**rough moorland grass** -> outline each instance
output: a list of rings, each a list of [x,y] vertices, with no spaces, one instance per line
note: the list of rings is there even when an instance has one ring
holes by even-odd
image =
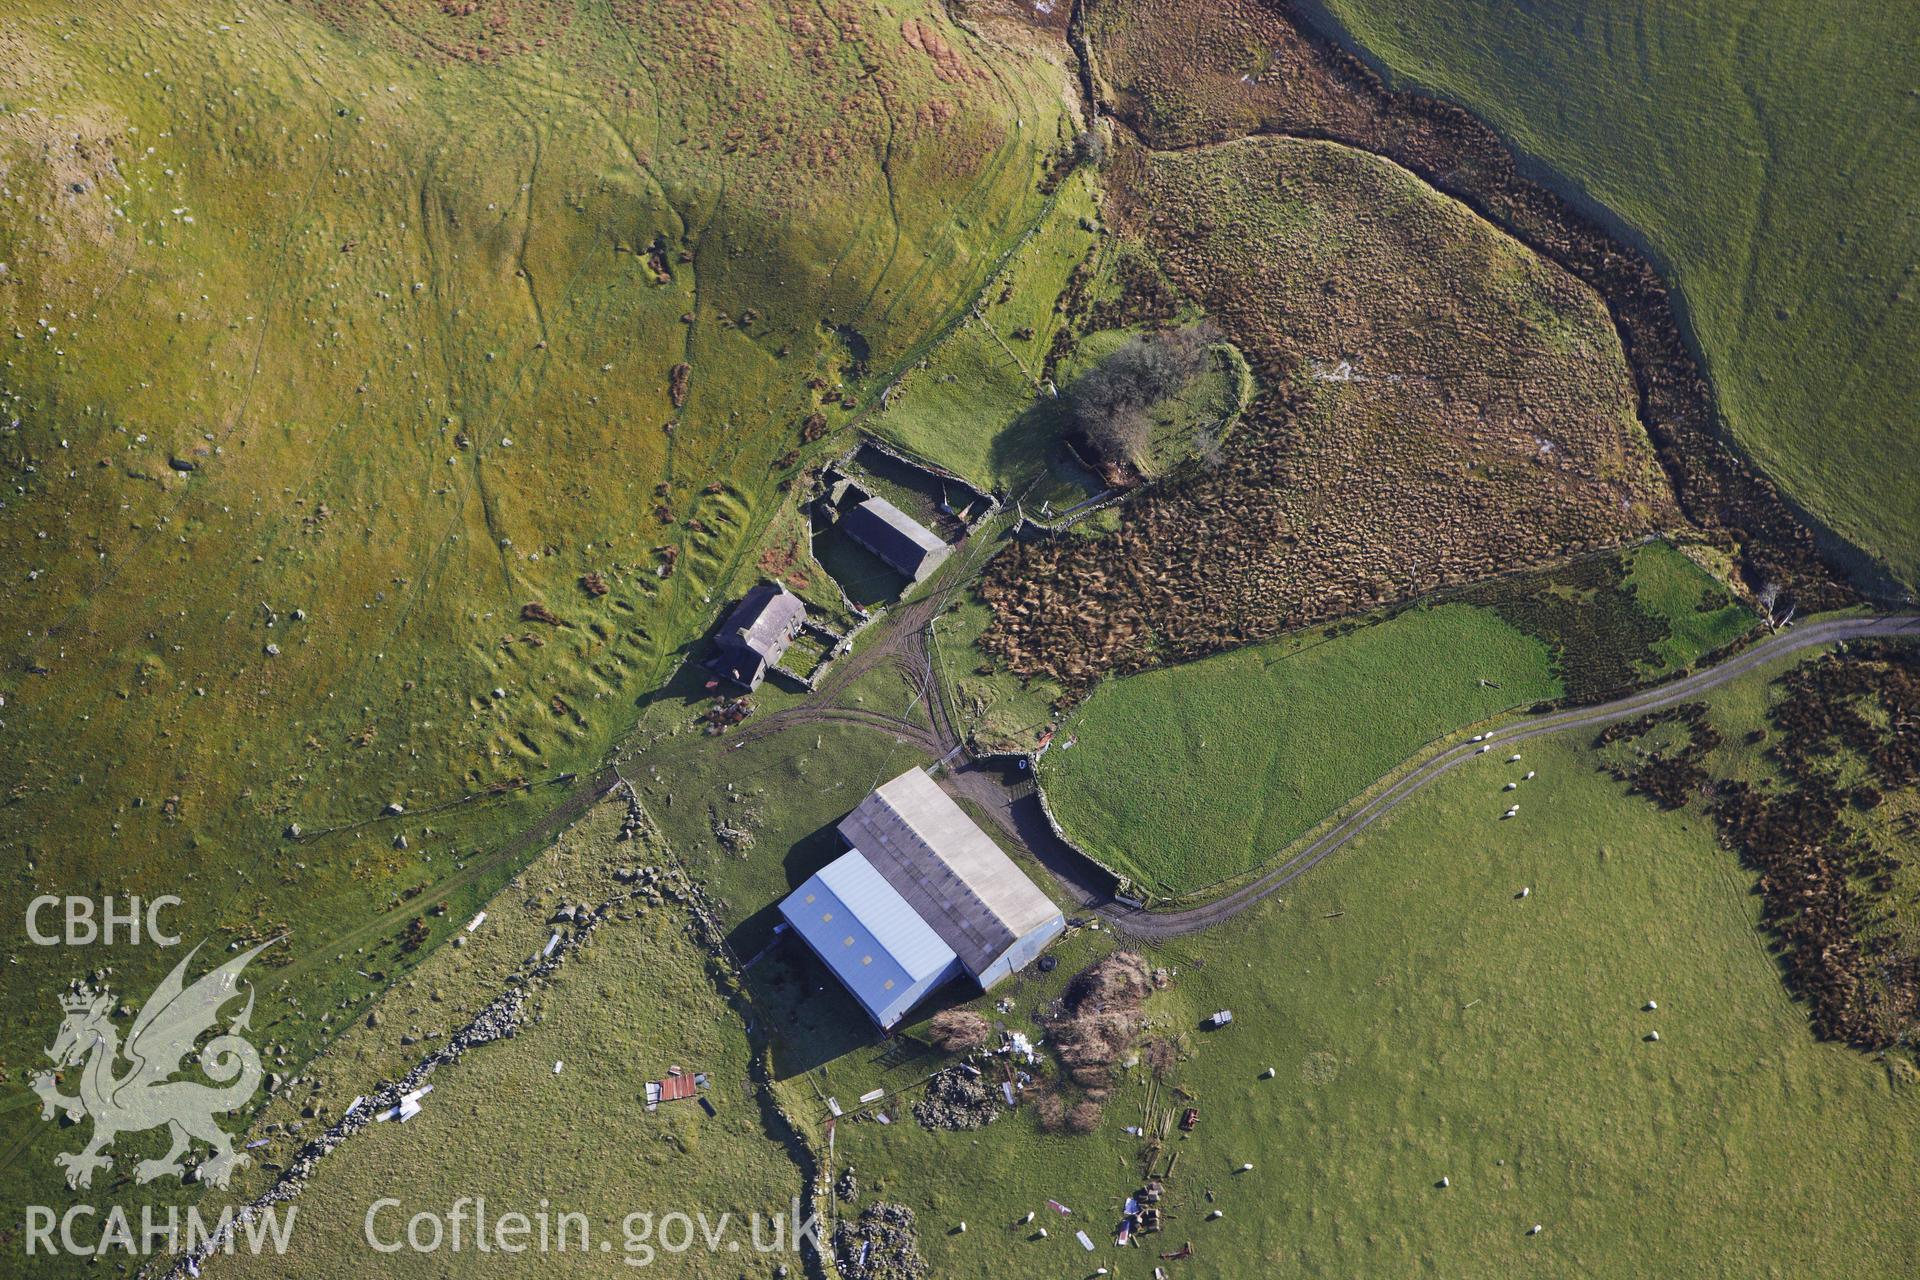
[[[1910,91],[1920,59],[1908,10],[1859,0],[1809,7],[1782,0],[1643,0],[1602,9],[1556,2],[1522,9],[1485,0],[1320,0],[1368,52],[1401,77],[1436,89],[1470,107],[1558,173],[1576,194],[1611,211],[1649,242],[1677,280],[1736,438],[1808,508],[1912,585],[1920,571],[1920,509],[1911,440],[1911,406],[1920,394],[1920,298],[1913,277],[1920,227],[1910,215],[1908,195],[1920,182],[1920,100]]]
[[[1508,708],[1559,695],[1543,646],[1486,611],[1459,604],[1412,611],[1334,639],[1313,634],[1117,680],[1095,692],[1042,761],[1041,779],[1060,822],[1089,853],[1155,895],[1191,893],[1256,867],[1429,740]]]
[[[469,794],[591,770],[735,589],[745,583],[810,412],[844,424],[956,320],[1045,205],[1036,185],[1067,130],[1058,62],[1026,49],[1013,28],[977,40],[933,10],[888,5],[860,36],[794,31],[771,3],[718,16],[702,3],[570,7],[565,22],[524,8],[479,16],[412,1],[374,6],[241,5],[217,16],[172,2],[109,16],[49,3],[15,6],[0,37],[3,394],[1,560],[9,563],[3,841],[20,860],[0,903],[14,920],[35,892],[179,894],[188,938],[285,931],[298,987],[261,998],[286,1014],[289,1070],[326,1037],[317,1011],[368,995],[355,950],[376,947],[387,980],[415,962],[391,948],[411,916],[457,892],[455,913],[426,920],[434,938],[513,869],[489,861],[566,790]],[[113,965],[121,992],[140,999],[165,969],[158,951],[27,948],[10,974],[0,1060],[37,1063],[54,992],[81,969]],[[50,1178],[58,1135],[11,1069],[5,1096],[8,1176]],[[478,64],[463,57],[498,21],[510,29]],[[592,598],[579,583],[591,571],[612,589]]]
[[[1197,1132],[1168,1146],[1179,1151],[1168,1230],[1135,1253],[1111,1248],[1120,1202],[1139,1185],[1138,1143],[1120,1130],[1140,1121],[1146,1090],[1137,1071],[1124,1077],[1096,1134],[1076,1141],[1039,1135],[1025,1112],[973,1133],[929,1134],[913,1126],[841,1125],[837,1159],[922,1215],[921,1247],[940,1277],[1083,1273],[1104,1264],[1120,1275],[1150,1275],[1155,1253],[1195,1241],[1188,1276],[1507,1274],[1562,1276],[1905,1275],[1920,1235],[1903,1202],[1920,1159],[1920,1097],[1879,1062],[1812,1038],[1759,938],[1752,881],[1693,816],[1661,813],[1597,771],[1583,735],[1527,744],[1522,767],[1494,759],[1447,777],[1287,892],[1217,931],[1151,949],[1150,960],[1180,975],[1148,1012],[1184,1034],[1187,1055],[1167,1080],[1203,1112]],[[1532,767],[1520,819],[1501,823],[1504,780]],[[1193,1026],[1217,1007],[1234,1009],[1234,1026],[1215,1035]],[[1083,1226],[1099,1247],[1089,1256],[1071,1239]],[[1047,1197],[1074,1207],[1070,1219],[1048,1214]],[[1030,1209],[1052,1238],[1031,1240]]]

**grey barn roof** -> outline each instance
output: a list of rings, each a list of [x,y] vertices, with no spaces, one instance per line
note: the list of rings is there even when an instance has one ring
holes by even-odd
[[[749,685],[757,682],[765,667],[776,663],[784,653],[805,614],[803,602],[777,582],[763,581],[749,591],[726,618],[717,639],[720,652],[720,665],[736,680]]]
[[[1046,925],[1060,913],[1053,903],[924,771],[914,768],[879,787],[837,826],[840,833],[934,929],[976,979],[1016,942]]]
[[[844,517],[849,535],[901,572],[917,579],[929,561],[936,563],[950,551],[948,544],[885,499],[874,495],[863,501]]]

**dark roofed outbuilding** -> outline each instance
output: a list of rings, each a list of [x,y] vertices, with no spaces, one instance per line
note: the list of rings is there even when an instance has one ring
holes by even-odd
[[[716,639],[717,651],[711,666],[722,675],[748,689],[756,688],[768,669],[779,661],[805,620],[803,601],[776,582],[763,581],[750,590],[728,615]]]
[[[844,516],[843,527],[853,540],[917,583],[933,572],[953,549],[935,534],[911,518],[887,500],[876,496],[865,499]]]

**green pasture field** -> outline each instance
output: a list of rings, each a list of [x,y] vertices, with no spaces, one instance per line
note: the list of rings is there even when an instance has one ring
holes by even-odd
[[[1182,896],[1251,871],[1427,742],[1511,708],[1557,696],[1561,688],[1549,673],[1544,646],[1485,611],[1459,604],[1414,610],[1339,637],[1316,632],[1112,681],[1099,689],[1062,727],[1040,766],[1040,779],[1061,825],[1089,854],[1155,896]]]
[[[962,476],[985,489],[1018,494],[1037,484],[1047,492],[1032,497],[1036,504],[1051,495],[1063,506],[1077,500],[1072,472],[1060,469],[1055,455],[1063,422],[1044,392],[1044,365],[1053,336],[1067,320],[1055,307],[1075,269],[1107,243],[1095,228],[1097,172],[1085,167],[1072,172],[1059,187],[1046,214],[982,295],[981,306],[945,339],[922,367],[911,371],[893,392],[885,412],[871,419],[871,429],[899,448]]]
[[[1579,651],[1551,654],[1541,638],[1524,633],[1493,610],[1444,602],[1412,609],[1354,630],[1319,629],[1178,666],[1124,677],[1101,686],[1062,727],[1039,769],[1051,806],[1065,829],[1087,852],[1155,896],[1192,894],[1254,870],[1426,744],[1477,722],[1567,692],[1561,669],[1586,660]],[[1746,630],[1752,618],[1718,583],[1669,544],[1654,543],[1625,552],[1628,582],[1640,612],[1667,623],[1660,653],[1670,665],[1640,672],[1649,679],[1679,669]]]
[[[1586,734],[1528,742],[1522,764],[1475,763],[1425,790],[1306,878],[1225,926],[1148,948],[1148,962],[1174,972],[1173,989],[1148,1000],[1149,1034],[1173,1040],[1180,1059],[1153,1093],[1144,1067],[1122,1073],[1095,1134],[1075,1139],[1038,1133],[1029,1108],[974,1132],[930,1133],[911,1123],[839,1125],[836,1159],[857,1169],[865,1199],[885,1195],[919,1214],[919,1243],[935,1276],[1080,1275],[1104,1265],[1117,1277],[1148,1277],[1156,1264],[1196,1277],[1525,1273],[1550,1276],[1905,1275],[1920,1233],[1903,1203],[1920,1155],[1920,1095],[1899,1066],[1813,1039],[1760,937],[1753,883],[1695,813],[1663,813],[1600,772]],[[1141,1142],[1122,1131],[1142,1121],[1151,1095],[1159,1115],[1196,1105],[1202,1121],[1190,1137],[1172,1129],[1155,1169],[1177,1152],[1167,1230],[1126,1251],[1111,1244],[1122,1201],[1141,1185]],[[1771,670],[1715,692],[1714,707],[1747,705]],[[1518,819],[1502,823],[1504,781],[1532,768]],[[1085,963],[1097,935],[1082,934],[1063,948],[1062,970]],[[1015,1028],[1028,1027],[1029,999],[1002,1018],[987,997],[977,1007]],[[1203,1032],[1198,1021],[1222,1006],[1236,1014],[1229,1029]],[[875,1067],[835,1084],[842,1097],[881,1073]],[[1164,1265],[1155,1256],[1189,1240],[1193,1258]],[[1097,1243],[1089,1255],[1072,1238],[1078,1228]],[[1048,1211],[1048,1197],[1072,1207],[1070,1218]]]
[[[1588,207],[1604,209],[1649,245],[1677,285],[1735,437],[1801,504],[1911,587],[1920,573],[1920,486],[1911,449],[1912,405],[1920,395],[1920,287],[1914,276],[1920,234],[1907,197],[1920,183],[1920,99],[1911,91],[1920,60],[1909,9],[1859,0],[1810,7],[1781,0],[1639,0],[1598,10],[1565,0],[1522,8],[1483,0],[1321,0],[1317,5],[1395,76],[1462,102],[1557,174],[1559,185]]]
[[[1685,668],[1744,633],[1755,624],[1755,614],[1745,605],[1731,597],[1721,583],[1702,571],[1702,567],[1666,542],[1658,542],[1634,550],[1624,583],[1649,614],[1666,622],[1669,634],[1652,645],[1660,661],[1656,664],[1642,663],[1643,674],[1654,676]]]
[[[527,1264],[606,1276],[634,1274],[650,1241],[663,1272],[690,1277],[735,1277],[742,1260],[726,1248],[669,1255],[649,1234],[628,1248],[631,1213],[731,1215],[742,1251],[751,1251],[747,1214],[790,1216],[803,1182],[770,1099],[751,1077],[752,1041],[688,930],[685,908],[669,902],[634,917],[628,908],[609,918],[534,996],[527,1022],[513,1039],[486,1044],[433,1075],[422,1113],[407,1123],[376,1123],[325,1158],[302,1195],[287,1254],[214,1263],[237,1274],[342,1277],[443,1275],[482,1265],[468,1220],[465,1250],[376,1252],[366,1241],[368,1208],[385,1197],[402,1202],[379,1212],[373,1227],[382,1244],[405,1239],[407,1219],[423,1210],[445,1219],[457,1197],[485,1198],[492,1222],[507,1213],[584,1213],[590,1232],[586,1251],[520,1255]],[[490,916],[465,949],[443,948],[408,982],[376,1004],[382,1030],[358,1027],[325,1057],[333,1115],[368,1081],[369,1069],[392,1069],[404,1028],[445,1027],[550,936],[546,918],[555,902],[602,902],[623,888],[609,873],[614,866],[662,863],[663,847],[615,840],[627,807],[614,799],[576,826],[490,906]],[[644,1086],[675,1067],[708,1075],[712,1117],[691,1099],[645,1109]]]

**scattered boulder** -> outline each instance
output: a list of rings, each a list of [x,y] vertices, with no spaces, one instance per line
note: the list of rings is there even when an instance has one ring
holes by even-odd
[[[998,1117],[1002,1106],[984,1080],[950,1069],[937,1075],[928,1084],[923,1098],[914,1104],[913,1113],[920,1124],[931,1130],[974,1130],[990,1123]]]
[[[853,1220],[842,1219],[835,1227],[832,1240],[838,1272],[847,1280],[921,1280],[929,1274],[927,1264],[918,1251],[914,1213],[905,1206],[880,1201],[869,1207]]]

